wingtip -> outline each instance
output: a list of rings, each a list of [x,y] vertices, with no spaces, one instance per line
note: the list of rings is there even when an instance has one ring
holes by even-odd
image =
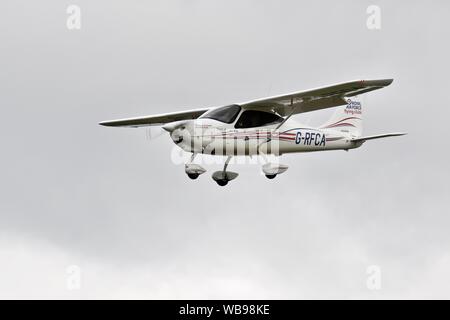
[[[393,78],[385,78],[387,79],[383,79],[377,80],[384,86],[388,86],[392,84],[394,80]]]
[[[362,84],[371,84],[385,86],[389,86],[395,80],[392,78],[386,78],[384,79],[367,79],[357,80]]]
[[[103,122],[99,122],[98,125],[102,126],[109,127],[113,126],[112,122],[108,121],[101,121]]]

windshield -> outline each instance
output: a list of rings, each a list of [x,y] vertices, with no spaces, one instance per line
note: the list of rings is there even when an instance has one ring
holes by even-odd
[[[213,109],[207,112],[200,117],[201,118],[208,118],[212,119],[229,124],[234,122],[241,109],[242,108],[238,105],[229,105],[231,106],[227,106]]]

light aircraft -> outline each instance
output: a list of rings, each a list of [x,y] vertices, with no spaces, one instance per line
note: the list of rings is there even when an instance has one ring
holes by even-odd
[[[192,180],[207,171],[201,166],[193,162],[196,154],[204,154],[227,157],[223,170],[212,173],[212,178],[222,187],[239,175],[227,169],[230,159],[234,156],[281,155],[287,153],[294,153],[333,150],[348,150],[360,147],[365,141],[388,137],[404,135],[406,133],[389,133],[366,136],[362,136],[362,124],[363,118],[361,102],[357,99],[359,95],[388,86],[394,79],[383,79],[379,80],[356,80],[323,87],[218,107],[200,109],[100,122],[102,126],[125,127],[161,126],[169,133],[175,145],[192,155],[185,167],[185,172]],[[333,107],[337,108],[332,117],[320,127],[312,127],[301,124],[290,117],[294,115]],[[262,170],[267,178],[272,179],[287,170],[288,166],[278,163],[268,162],[262,166]]]

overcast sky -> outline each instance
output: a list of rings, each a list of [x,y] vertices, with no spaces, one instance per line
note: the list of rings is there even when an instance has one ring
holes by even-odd
[[[447,135],[450,101],[448,94],[449,21],[449,1],[208,1],[17,0],[0,2],[0,104],[1,108],[0,251],[0,298],[431,298],[450,298],[449,157]],[[260,165],[231,165],[241,176],[222,189],[209,177],[220,165],[207,166],[208,172],[194,182],[186,177],[183,165],[172,163],[171,156],[174,146],[167,134],[149,141],[145,129],[104,128],[96,124],[102,120],[222,105],[349,80],[394,77],[393,85],[364,96],[365,135],[402,130],[410,134],[404,137],[370,141],[358,150],[286,155],[280,160],[291,168],[273,181],[262,177]],[[66,8],[73,3],[81,8],[81,30],[68,30]],[[366,8],[373,3],[381,8],[381,30],[368,30]],[[381,289],[372,291],[367,285],[367,268],[373,264],[381,269]],[[70,265],[81,269],[81,288],[69,291],[67,281],[73,280]],[[310,114],[295,116],[300,121],[314,121]]]

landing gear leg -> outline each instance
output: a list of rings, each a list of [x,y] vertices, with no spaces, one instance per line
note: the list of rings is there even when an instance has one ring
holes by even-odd
[[[226,161],[225,162],[223,170],[224,173],[226,173],[226,170],[228,166],[230,159],[231,161],[232,156],[228,156]]]
[[[228,156],[225,162],[223,170],[223,174],[225,179],[217,180],[217,182],[220,186],[224,186],[227,185],[228,181],[229,181],[227,175],[226,170],[228,166],[230,159],[231,161],[232,156]]]

